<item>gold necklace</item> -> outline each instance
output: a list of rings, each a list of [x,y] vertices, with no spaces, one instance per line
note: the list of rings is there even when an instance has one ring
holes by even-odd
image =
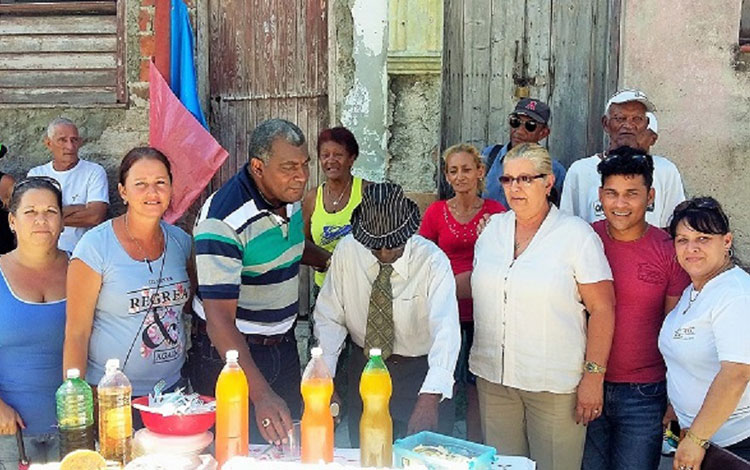
[[[347,191],[352,182],[353,178],[354,177],[350,178],[345,187],[344,187],[336,200],[332,201],[333,206],[336,207],[342,200],[344,195]],[[329,186],[328,190],[329,196],[330,197],[332,197],[332,191]]]
[[[143,261],[147,264],[149,270],[153,275],[153,270],[151,265],[151,261],[148,258],[147,253],[143,247],[138,240],[133,237],[129,230],[128,223],[128,215],[126,211],[124,218],[124,222],[126,233],[131,241],[135,243],[140,252],[143,257]]]

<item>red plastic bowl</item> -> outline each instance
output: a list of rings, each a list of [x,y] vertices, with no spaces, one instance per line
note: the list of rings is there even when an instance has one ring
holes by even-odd
[[[138,410],[140,414],[145,427],[154,433],[183,436],[199,434],[208,430],[214,425],[215,419],[215,412],[209,412],[197,414],[185,415],[177,415],[167,416],[143,410]],[[133,403],[148,406],[148,396],[133,399]],[[204,402],[212,402],[215,398],[201,395]]]

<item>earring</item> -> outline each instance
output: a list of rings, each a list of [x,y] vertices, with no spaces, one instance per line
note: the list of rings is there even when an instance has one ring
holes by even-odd
[[[734,251],[732,246],[731,245],[727,251],[728,256],[730,259],[734,258]]]

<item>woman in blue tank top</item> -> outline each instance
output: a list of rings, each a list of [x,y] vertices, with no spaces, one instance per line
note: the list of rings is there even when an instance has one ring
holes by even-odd
[[[27,454],[36,464],[59,460],[59,454],[55,409],[55,392],[62,380],[62,351],[65,322],[67,254],[57,248],[58,238],[63,228],[61,191],[57,182],[46,177],[30,177],[15,184],[9,207],[9,224],[17,239],[17,248],[0,257],[0,366],[0,468],[17,468],[19,457],[15,434],[22,428]]]

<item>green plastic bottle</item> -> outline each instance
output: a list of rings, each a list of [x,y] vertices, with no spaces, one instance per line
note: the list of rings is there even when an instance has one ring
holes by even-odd
[[[79,449],[95,450],[94,443],[93,395],[91,387],[80,377],[80,371],[76,369],[69,369],[66,373],[66,379],[56,392],[56,410],[60,439],[60,458],[65,457],[69,452]]]

